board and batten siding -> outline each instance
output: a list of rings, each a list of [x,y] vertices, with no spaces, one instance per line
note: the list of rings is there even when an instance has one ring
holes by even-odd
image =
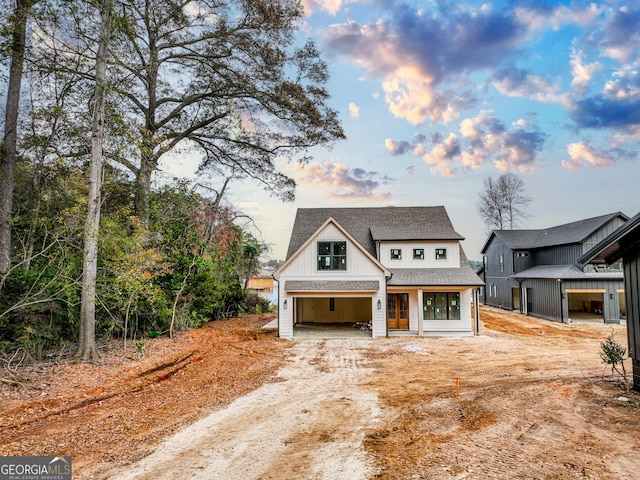
[[[574,244],[564,245],[545,248],[535,252],[535,265],[577,265],[577,261],[583,253],[581,244]]]
[[[580,253],[584,254],[590,250],[601,241],[616,230],[626,222],[619,217],[615,217],[593,233],[583,242],[583,251]]]
[[[510,310],[519,307],[513,305],[513,300],[512,287],[518,284],[509,278],[515,272],[514,263],[514,253],[512,249],[502,241],[500,237],[494,236],[485,254],[485,272],[484,279],[485,283],[484,292],[484,304]],[[502,255],[502,262],[499,260]]]
[[[574,290],[583,291],[601,291],[603,296],[603,318],[605,323],[620,323],[621,318],[618,291],[624,289],[624,282],[621,277],[619,280],[570,280],[563,282],[563,292]],[[564,306],[564,318],[570,318],[570,314],[568,310],[568,298]]]
[[[398,242],[400,241],[388,242],[380,242],[379,253],[380,256],[379,261],[388,268],[392,269],[397,268],[460,268],[460,253],[459,242],[455,241],[449,241],[429,242],[425,241],[419,242]],[[402,259],[391,259],[391,249],[402,249]],[[424,249],[424,259],[413,259],[413,253],[414,249]],[[446,249],[447,259],[436,259],[436,249]]]
[[[383,271],[359,248],[352,242],[333,224],[329,224],[321,231],[279,272],[279,337],[293,338],[293,327],[296,297],[351,297],[362,296],[371,298],[372,311],[372,337],[379,337],[386,336],[386,322],[384,305],[386,305],[385,278]],[[287,293],[286,282],[290,280],[341,281],[353,280],[360,281],[377,281],[380,289],[376,292],[351,292],[347,291],[321,292],[297,292]],[[318,241],[347,241],[347,270],[318,270],[317,265],[318,260],[317,245]],[[383,308],[377,309],[379,299]],[[287,300],[287,309],[283,307]]]
[[[568,322],[570,318],[567,295],[567,290],[593,290],[603,291],[603,317],[605,322],[614,323],[620,323],[620,309],[617,291],[623,288],[622,278],[618,281],[606,280],[567,280],[563,281],[543,279],[526,279],[521,282],[521,287],[529,289],[527,296],[527,315],[547,319]]]
[[[360,280],[360,276],[379,275],[380,270],[363,251],[347,238],[343,235],[341,231],[332,224],[329,224],[301,251],[296,256],[281,274],[281,277],[285,275],[289,278],[298,277],[305,277],[300,279],[308,280],[310,275],[319,280],[340,279],[338,280],[355,279]],[[321,241],[347,241],[347,269],[338,271],[334,270],[318,270],[317,265],[318,260],[317,243]]]
[[[541,318],[553,320],[561,320],[561,292],[562,287],[561,283],[556,280],[530,279],[526,279],[521,282],[521,288],[527,288],[527,314],[531,316]]]
[[[627,311],[627,328],[629,351],[629,356],[633,362],[633,382],[636,387],[640,386],[640,250],[636,249],[635,254],[626,255],[623,260],[625,283],[625,296]]]

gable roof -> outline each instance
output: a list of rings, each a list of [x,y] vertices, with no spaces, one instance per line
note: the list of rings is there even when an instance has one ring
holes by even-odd
[[[301,208],[297,210],[287,253],[287,259],[294,255],[325,222],[329,218],[333,218],[344,230],[350,234],[357,243],[375,258],[376,254],[376,241],[393,240],[461,240],[465,238],[454,230],[444,206],[434,206],[432,207],[377,207],[355,208]]]
[[[579,260],[580,265],[597,264],[612,264],[619,260],[624,256],[626,252],[640,249],[640,213],[628,221],[582,256]]]
[[[293,260],[297,253],[303,250],[327,225],[332,224],[351,242],[366,256],[377,266],[381,269],[385,276],[390,276],[389,270],[377,260],[375,254],[372,254],[366,249],[348,232],[344,228],[341,224],[336,221],[333,217],[329,216],[304,240],[300,246],[291,253],[288,253],[285,262],[274,272],[273,276],[277,279],[279,276]],[[289,248],[291,248],[291,240],[290,242]],[[294,225],[294,232],[295,230],[295,223]]]
[[[619,217],[626,221],[629,218],[621,212],[617,212],[581,220],[548,228],[538,229],[516,230],[494,230],[489,237],[482,248],[481,253],[485,253],[494,236],[500,238],[507,246],[513,250],[520,249],[534,249],[582,242],[597,230],[613,219]]]

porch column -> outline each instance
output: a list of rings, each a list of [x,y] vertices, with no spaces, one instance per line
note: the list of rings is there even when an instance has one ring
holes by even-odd
[[[479,330],[480,326],[479,317],[479,289],[475,288],[472,289],[474,301],[474,320],[475,326],[474,324],[475,335],[480,335],[480,331]]]
[[[423,324],[424,320],[423,299],[423,291],[422,289],[418,289],[418,301],[418,336],[423,336]]]

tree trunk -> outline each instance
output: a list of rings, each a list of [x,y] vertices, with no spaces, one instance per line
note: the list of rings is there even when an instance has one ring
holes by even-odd
[[[24,58],[26,46],[26,23],[31,7],[38,1],[30,0],[17,0],[13,18],[11,48],[11,62],[9,74],[9,83],[7,95],[3,144],[0,150],[0,272],[5,272],[9,270],[11,263],[11,225],[15,179],[15,168],[17,156],[17,134],[19,107]]]
[[[89,165],[89,186],[88,211],[85,226],[84,254],[80,320],[80,329],[78,355],[82,360],[92,360],[98,356],[95,340],[95,307],[99,226],[100,220],[100,213],[102,174],[102,144],[104,131],[105,101],[107,58],[110,34],[111,10],[111,0],[102,0],[100,5],[101,19],[101,28],[96,59],[95,92],[95,101],[92,119],[91,151]]]
[[[151,184],[152,173],[157,169],[157,162],[154,158],[146,159],[143,154],[141,160],[141,164],[136,175],[135,198],[135,211],[138,218],[139,218],[143,225],[148,225],[150,216],[150,206]]]

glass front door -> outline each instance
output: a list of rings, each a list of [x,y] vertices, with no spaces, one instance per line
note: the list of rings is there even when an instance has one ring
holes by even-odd
[[[400,293],[398,294],[388,294],[387,301],[387,315],[388,329],[409,330],[409,297],[408,293]]]

